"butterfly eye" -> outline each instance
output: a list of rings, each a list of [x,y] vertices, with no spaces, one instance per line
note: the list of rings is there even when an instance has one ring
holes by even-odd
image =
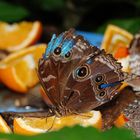
[[[96,82],[100,82],[104,79],[103,78],[101,75],[97,75],[97,77],[95,79]]]
[[[70,58],[71,56],[71,52],[70,51],[65,54],[65,58]]]
[[[89,76],[89,70],[88,66],[82,66],[76,70],[77,77],[80,78],[85,78],[88,74]]]
[[[58,47],[54,49],[54,54],[56,55],[60,55],[61,53],[61,49],[62,48]]]
[[[99,97],[103,97],[107,94],[103,91],[99,93]]]

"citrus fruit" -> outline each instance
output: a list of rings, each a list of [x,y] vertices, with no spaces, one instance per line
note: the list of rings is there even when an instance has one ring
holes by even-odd
[[[29,135],[30,135],[47,132],[48,131],[55,131],[60,129],[64,127],[64,126],[68,126],[71,127],[77,124],[78,124],[84,127],[89,126],[93,126],[93,127],[101,129],[102,127],[102,120],[101,113],[98,111],[91,111],[91,112],[79,114],[80,115],[75,115],[67,116],[59,118],[54,116],[46,118],[16,118],[15,117],[13,126],[14,130],[14,133]]]
[[[127,121],[124,115],[122,114],[121,114],[114,123],[115,126],[119,128],[124,126],[125,125]]]
[[[133,35],[123,29],[120,28],[114,25],[109,25],[106,30],[105,32],[103,41],[101,47],[102,49],[106,49],[104,50],[108,53],[114,54],[112,55],[114,56],[116,52],[123,53],[126,55],[126,48],[128,48],[130,43],[133,38]],[[121,51],[120,49],[121,47]],[[122,56],[121,57],[122,59]]]
[[[39,58],[40,58],[45,50],[46,46],[45,44],[39,44],[41,45],[30,46],[32,47],[22,49],[22,50],[16,52],[11,54],[0,62],[0,76],[1,82],[3,82],[6,86],[15,91],[23,93],[26,93],[29,88],[32,87],[39,82],[39,80],[36,71],[36,67],[38,63]]]
[[[9,24],[4,22],[0,22],[0,49],[3,50],[7,50],[11,52],[16,51],[20,49],[28,46],[36,42],[39,38],[42,32],[42,24],[38,21],[32,22],[28,22],[24,21],[19,23]]]
[[[1,115],[0,116],[0,133],[11,133],[12,132],[10,128],[7,124],[5,120],[3,119]]]
[[[122,64],[123,68],[124,71],[129,72],[129,54],[128,50],[131,40],[132,42],[133,36],[133,35],[126,31],[125,30],[113,25],[109,25],[106,30],[104,36],[103,43],[102,41],[101,49],[104,49],[106,52],[111,54]]]

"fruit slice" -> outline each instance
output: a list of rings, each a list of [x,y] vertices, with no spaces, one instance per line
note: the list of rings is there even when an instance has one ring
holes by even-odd
[[[93,127],[101,129],[102,127],[102,120],[101,113],[98,111],[90,111],[92,112],[85,113],[78,115],[73,115],[59,118],[52,116],[53,117],[43,118],[15,118],[14,121],[14,132],[20,134],[31,135],[41,133],[47,132],[48,130],[51,131],[55,131],[60,129],[64,127],[65,126],[73,126],[77,124],[78,124],[85,127],[88,126],[93,126]]]
[[[32,87],[39,82],[36,72],[36,70],[35,70],[38,63],[39,58],[40,58],[45,50],[46,46],[45,44],[39,44],[41,45],[37,45],[27,48],[26,48],[17,52],[11,54],[6,58],[0,62],[0,78],[1,80],[6,86],[15,91],[23,93],[26,93],[29,88]]]
[[[127,57],[129,54],[128,48],[123,47],[119,47],[115,53],[114,56],[116,59],[119,59]]]
[[[127,120],[123,114],[121,114],[114,123],[115,126],[119,128],[124,126],[126,124]]]
[[[0,133],[11,133],[12,132],[10,128],[7,124],[6,122],[2,117],[1,115],[0,118]]]
[[[101,47],[103,50],[104,48],[106,52],[109,53],[113,54],[113,56],[118,49],[118,48],[122,47],[121,48],[125,47],[123,48],[128,48],[130,43],[133,38],[133,35],[126,31],[118,27],[113,25],[109,25],[106,30],[105,32],[103,41]]]
[[[128,48],[130,43],[133,38],[133,35],[126,31],[118,27],[113,25],[109,25],[106,30],[104,36],[103,43],[102,41],[101,49],[106,49],[104,50],[108,53],[111,53],[118,61],[122,63],[123,69],[123,70],[128,72],[129,71],[129,67],[128,62],[129,64],[129,59],[128,55],[129,57]]]
[[[24,22],[26,21],[18,23],[10,24],[4,22],[0,22],[0,48],[1,50],[16,51],[20,49],[28,46],[36,42],[39,38],[42,32],[42,25],[39,21],[31,22]]]

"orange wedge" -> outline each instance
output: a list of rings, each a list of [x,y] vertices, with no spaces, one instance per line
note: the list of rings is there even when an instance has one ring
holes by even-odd
[[[39,21],[31,22],[26,22],[24,21],[19,23],[9,24],[4,22],[0,22],[0,49],[3,50],[7,50],[11,52],[16,51],[20,49],[24,48],[36,42],[39,38],[42,32],[42,25]]]
[[[60,129],[64,127],[65,126],[71,127],[77,124],[78,124],[84,127],[91,126],[95,127],[96,128],[101,129],[102,127],[102,117],[100,112],[98,111],[90,111],[92,112],[85,113],[78,115],[74,115],[58,118],[54,116],[46,118],[15,118],[14,121],[14,133],[29,135],[33,135],[35,134],[47,132],[48,130],[51,131],[55,131]]]
[[[1,115],[0,118],[0,133],[12,133],[11,129],[10,128],[7,124],[6,122],[2,117]]]
[[[113,25],[109,25],[106,30],[104,36],[103,43],[102,41],[101,49],[103,49],[108,53],[112,54],[118,61],[122,63],[123,69],[124,71],[129,72],[129,55],[128,50],[131,40],[132,42],[133,36],[133,35],[126,31],[125,30]]]
[[[121,114],[114,123],[115,126],[119,128],[124,126],[125,125],[127,121],[124,115],[122,114]]]
[[[128,48],[130,43],[133,38],[133,35],[123,29],[120,28],[114,25],[109,25],[106,30],[104,36],[103,43],[102,41],[101,49],[106,49],[104,50],[108,53],[110,53],[114,55],[117,50],[118,52],[118,48],[122,47],[121,48],[125,47],[123,48]]]
[[[0,76],[1,82],[3,82],[6,86],[15,91],[22,93],[26,93],[30,87],[32,87],[38,83],[39,82],[38,77],[36,71],[36,67],[38,63],[39,58],[41,57],[45,50],[46,46],[45,44],[39,44],[41,45],[37,45],[27,48],[21,50],[11,54],[3,60],[0,63]]]

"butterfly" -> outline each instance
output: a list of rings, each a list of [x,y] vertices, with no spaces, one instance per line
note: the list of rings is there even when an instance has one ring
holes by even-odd
[[[47,100],[46,102],[49,107],[54,114],[61,116],[86,112],[96,108],[110,101],[119,94],[118,90],[122,84],[125,76],[124,72],[120,69],[122,68],[121,64],[114,59],[111,54],[106,54],[104,50],[101,50],[96,47],[89,45],[91,44],[80,35],[76,35],[74,30],[70,28],[70,30],[63,33],[56,37],[56,35],[53,35],[51,40],[46,51],[43,56],[39,61],[38,66],[38,73],[40,81],[45,91],[45,96]]]

